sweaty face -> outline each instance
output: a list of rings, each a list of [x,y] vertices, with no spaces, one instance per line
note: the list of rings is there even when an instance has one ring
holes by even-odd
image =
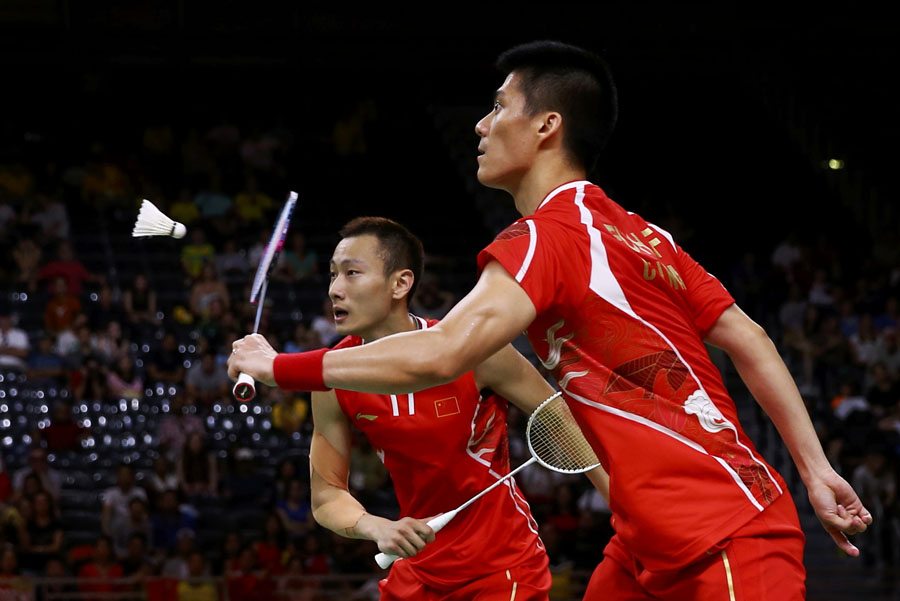
[[[522,176],[531,167],[537,148],[537,129],[534,116],[528,114],[524,95],[519,88],[517,75],[514,71],[508,75],[504,83],[497,92],[492,110],[476,124],[475,132],[480,136],[477,178],[485,186],[507,190],[515,189]]]
[[[378,239],[372,235],[363,235],[343,239],[336,247],[330,264],[331,282],[329,289],[329,296],[332,300],[335,325],[339,335],[358,335],[366,339],[375,337],[372,334],[387,317],[391,311],[392,292],[389,279],[385,274],[384,262],[379,253],[380,247]]]

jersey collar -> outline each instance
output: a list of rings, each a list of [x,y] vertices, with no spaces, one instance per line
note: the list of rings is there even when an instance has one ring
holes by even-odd
[[[578,180],[577,181],[569,182],[558,187],[551,191],[538,206],[537,210],[539,210],[558,194],[564,191],[584,185],[593,185],[589,180]]]

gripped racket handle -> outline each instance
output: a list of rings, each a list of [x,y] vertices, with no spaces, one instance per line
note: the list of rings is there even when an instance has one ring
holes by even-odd
[[[243,402],[249,402],[254,398],[256,393],[255,388],[255,381],[251,376],[245,373],[241,372],[233,388],[233,395],[236,400]]]
[[[427,522],[428,526],[436,533],[438,532],[455,517],[459,510],[457,509],[440,515],[432,519]],[[400,556],[381,552],[375,556],[376,563],[383,569],[388,568]]]

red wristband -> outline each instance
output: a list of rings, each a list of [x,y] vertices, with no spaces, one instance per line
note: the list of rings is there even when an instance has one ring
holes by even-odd
[[[278,387],[285,390],[310,391],[325,391],[330,389],[324,385],[323,374],[323,359],[326,352],[331,349],[323,348],[312,351],[297,353],[281,353],[275,356],[273,367],[273,374]]]

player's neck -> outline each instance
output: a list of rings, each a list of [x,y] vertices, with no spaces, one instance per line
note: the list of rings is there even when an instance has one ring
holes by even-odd
[[[389,316],[365,333],[360,335],[365,343],[369,343],[384,337],[399,333],[416,330],[418,328],[416,320],[409,314],[408,309],[405,305],[391,312]]]
[[[528,216],[534,213],[547,195],[556,188],[568,182],[586,179],[585,169],[572,167],[568,162],[556,160],[535,164],[517,183],[514,189],[508,190],[513,197],[517,211],[523,216]]]

